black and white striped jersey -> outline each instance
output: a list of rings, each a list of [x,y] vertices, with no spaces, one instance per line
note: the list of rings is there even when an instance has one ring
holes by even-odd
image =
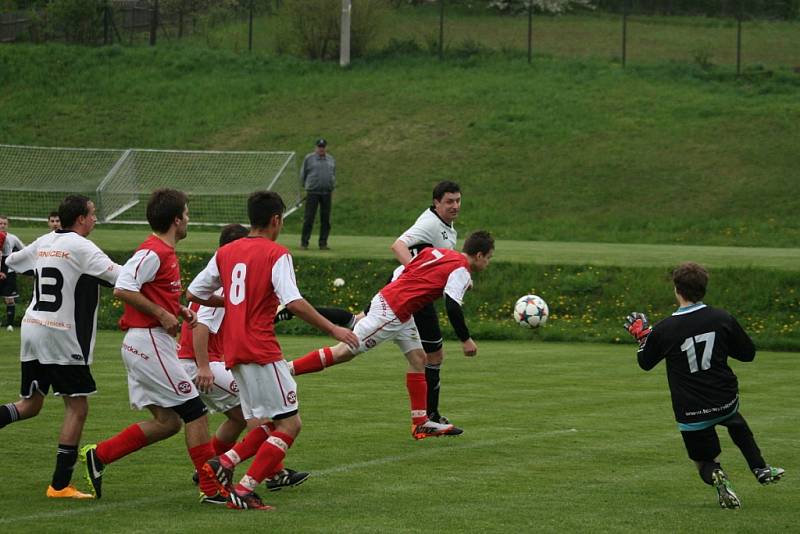
[[[118,276],[121,267],[115,263],[91,241],[72,231],[59,230],[40,237],[30,245],[6,258],[9,266],[19,273],[34,274],[34,289],[33,296],[22,321],[20,357],[22,361],[38,360],[42,363],[65,365],[91,365],[96,331],[96,314],[99,302],[99,284],[112,287]]]

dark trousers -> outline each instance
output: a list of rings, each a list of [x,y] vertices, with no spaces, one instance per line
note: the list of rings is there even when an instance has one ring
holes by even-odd
[[[314,223],[318,205],[320,208],[320,225],[319,247],[327,246],[328,237],[330,232],[330,219],[332,200],[332,193],[322,193],[308,192],[306,198],[304,220],[302,231],[301,242],[301,246],[308,246],[311,233]]]

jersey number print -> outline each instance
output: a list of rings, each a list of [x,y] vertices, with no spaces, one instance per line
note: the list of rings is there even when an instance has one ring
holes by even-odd
[[[62,274],[57,268],[51,267],[45,267],[41,269],[41,273],[37,270],[34,271],[34,287],[36,303],[33,309],[37,311],[50,312],[56,312],[61,308],[63,301],[62,291],[64,283],[64,279]],[[42,301],[42,296],[52,297]],[[44,283],[47,280],[53,283]]]
[[[244,301],[245,297],[245,282],[247,267],[245,263],[238,263],[233,266],[231,277],[231,285],[229,293],[229,299],[232,304],[237,305]]]
[[[686,338],[680,348],[686,353],[691,374],[695,373],[699,370],[708,370],[711,366],[711,361],[716,334],[713,331]],[[695,346],[696,343],[704,343],[702,359],[698,370],[698,361]]]

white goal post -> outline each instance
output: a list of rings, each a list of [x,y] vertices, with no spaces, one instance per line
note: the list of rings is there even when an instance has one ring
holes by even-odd
[[[246,199],[252,191],[266,189],[279,192],[287,207],[286,215],[295,211],[302,201],[303,193],[299,178],[295,152],[220,151],[66,148],[24,146],[0,144],[0,213],[21,220],[45,220],[67,194],[76,193],[86,195],[96,203],[98,221],[105,223],[146,224],[145,207],[150,192],[163,186],[185,191],[189,196],[190,224],[221,225],[231,223],[247,224]]]

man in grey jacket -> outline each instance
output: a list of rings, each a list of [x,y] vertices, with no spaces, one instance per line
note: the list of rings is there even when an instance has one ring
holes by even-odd
[[[320,207],[320,225],[319,246],[320,250],[328,250],[328,238],[330,231],[330,218],[332,198],[332,193],[336,186],[335,169],[335,158],[326,152],[327,142],[323,137],[316,141],[316,147],[315,151],[305,156],[300,172],[301,183],[306,192],[306,201],[301,240],[301,249],[307,249],[318,206]]]

